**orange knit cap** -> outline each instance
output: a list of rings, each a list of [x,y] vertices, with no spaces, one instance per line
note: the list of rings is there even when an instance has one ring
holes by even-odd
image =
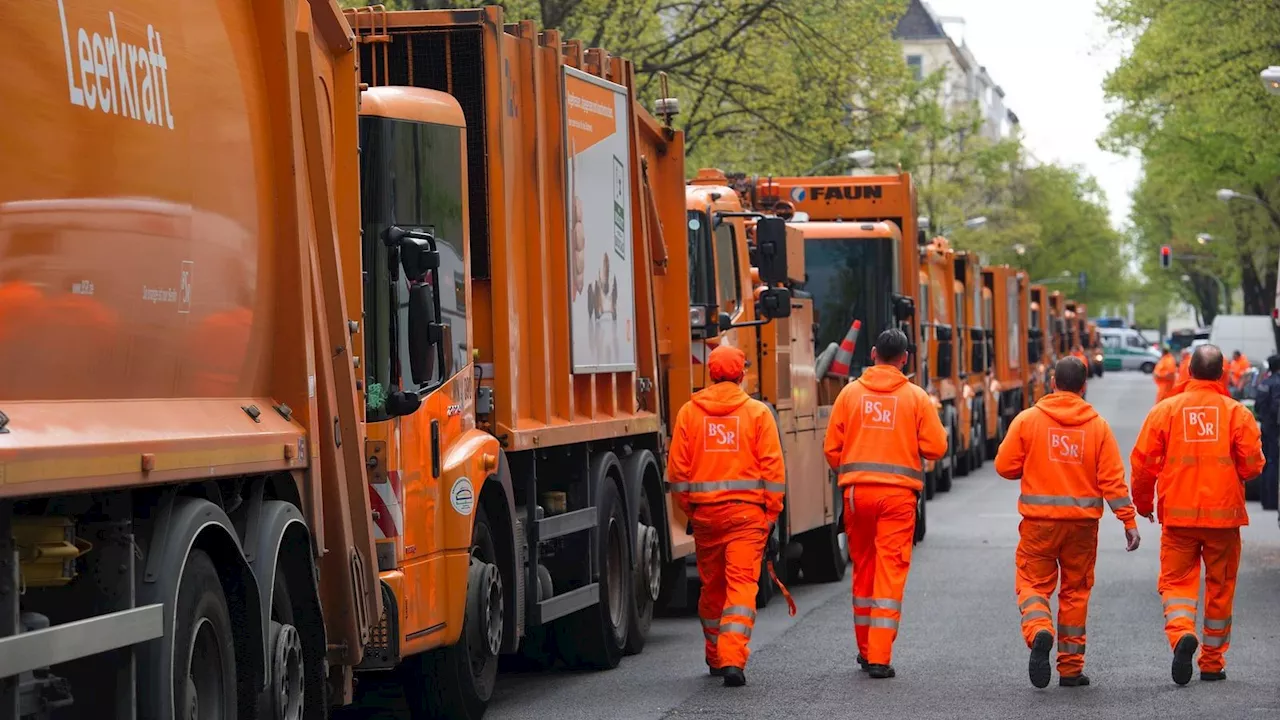
[[[708,368],[712,382],[731,381],[737,382],[741,380],[744,374],[745,366],[745,355],[739,348],[724,345],[720,345],[712,350],[708,358]]]

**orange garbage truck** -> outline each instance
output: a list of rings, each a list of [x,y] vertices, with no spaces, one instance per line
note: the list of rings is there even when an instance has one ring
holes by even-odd
[[[1056,358],[1053,324],[1050,319],[1048,297],[1046,287],[1042,285],[1030,285],[1029,323],[1028,328],[1028,361],[1031,366],[1031,396],[1028,403],[1033,404],[1050,391],[1049,381],[1052,367]]]
[[[804,280],[804,238],[781,218],[748,210],[726,176],[717,169],[702,169],[686,187],[689,312],[693,320],[693,386],[698,389],[709,384],[705,360],[711,348],[724,343],[742,349],[749,360],[744,390],[767,404],[775,415],[788,472],[784,509],[775,528],[779,552],[775,569],[786,579],[826,582],[843,579],[848,564],[840,543],[843,519],[837,480],[821,460],[827,415],[819,413],[819,383],[814,346],[813,299],[798,290]],[[763,607],[773,597],[774,586],[766,572],[762,574],[757,601]],[[690,566],[685,577],[696,577]],[[762,316],[766,303],[771,310]]]
[[[989,455],[994,456],[1014,417],[1028,406],[1031,391],[1029,386],[1031,377],[1027,356],[1030,295],[1027,272],[1006,266],[989,266],[983,268],[983,280],[992,297],[994,371],[990,382],[991,398],[998,410],[996,431],[988,443]]]
[[[959,405],[963,430],[957,456],[957,471],[962,475],[981,467],[986,461],[987,429],[996,425],[996,403],[987,403],[989,373],[993,370],[990,350],[991,322],[988,303],[984,302],[984,288],[980,263],[976,253],[958,250],[955,254],[955,300],[957,323],[957,340],[956,353],[961,379],[962,401]]]
[[[113,717],[250,716],[319,718],[356,698],[355,678],[388,678],[403,686],[412,717],[480,717],[493,693],[499,655],[520,651],[581,667],[608,668],[642,648],[666,569],[693,550],[666,498],[662,476],[667,421],[694,389],[682,135],[636,106],[632,65],[525,23],[506,25],[500,9],[342,13],[325,0],[208,6],[124,0],[110,11],[97,2],[60,0],[52,5],[14,6],[1,96],[28,98],[6,110],[0,178],[0,697],[0,717],[45,716],[55,709],[95,707]],[[784,244],[778,225],[757,231],[762,281],[753,296],[765,318],[790,312],[791,302],[767,250]]]
[[[834,379],[828,371],[820,389],[820,415],[826,418],[841,386],[870,366],[870,346],[884,329],[896,326],[908,336],[912,351],[904,372],[917,384],[928,388],[933,371],[930,344],[922,326],[930,322],[930,307],[924,300],[929,284],[921,278],[920,248],[924,241],[917,227],[916,192],[909,173],[888,176],[778,177],[733,176],[732,183],[749,208],[782,216],[803,233],[805,282],[798,290],[813,298],[816,328],[815,346],[822,368],[824,355],[834,355],[857,321],[860,341],[853,348],[847,370]],[[925,488],[917,505],[917,541],[926,535],[926,500],[934,495],[944,466],[938,462],[927,465]],[[934,401],[941,413],[941,401]]]
[[[946,238],[936,237],[921,248],[921,281],[926,292],[921,301],[929,305],[928,322],[922,324],[922,336],[928,344],[928,357],[932,359],[930,382],[926,389],[939,404],[943,423],[949,434],[949,453],[939,462],[941,466],[936,483],[937,491],[945,492],[951,489],[954,476],[958,475],[962,458],[968,458],[960,449],[966,447],[970,432],[971,415],[967,410],[964,389],[966,385],[960,376],[960,360],[957,355],[962,307],[956,304],[955,254]]]

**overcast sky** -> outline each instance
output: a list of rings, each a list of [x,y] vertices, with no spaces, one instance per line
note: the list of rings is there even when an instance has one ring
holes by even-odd
[[[1104,22],[1096,14],[1096,0],[925,0],[938,16],[961,16],[966,23],[946,23],[947,31],[958,40],[962,35],[979,63],[985,65],[991,78],[1006,91],[1005,102],[1019,117],[1027,146],[1040,161],[1083,165],[1099,182],[1106,194],[1113,226],[1120,228],[1127,224],[1130,204],[1129,194],[1141,172],[1138,159],[1110,154],[1099,149],[1095,140],[1106,129],[1108,105],[1104,101],[1102,83],[1106,75],[1120,61],[1122,44],[1109,38]]]

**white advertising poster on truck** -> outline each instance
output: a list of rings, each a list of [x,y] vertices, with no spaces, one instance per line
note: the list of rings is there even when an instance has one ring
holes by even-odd
[[[634,311],[631,196],[627,88],[565,66],[565,97],[569,235],[569,259],[572,362],[575,374],[634,370],[636,366]]]

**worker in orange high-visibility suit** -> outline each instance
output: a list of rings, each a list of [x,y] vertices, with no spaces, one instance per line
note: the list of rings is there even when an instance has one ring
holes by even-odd
[[[1245,355],[1238,350],[1235,350],[1228,368],[1228,374],[1229,388],[1236,389],[1240,389],[1242,386],[1244,374],[1253,367]]]
[[[692,524],[701,589],[698,611],[705,637],[705,659],[713,675],[723,676],[726,687],[746,684],[744,670],[750,653],[749,642],[756,616],[756,595],[767,540],[782,508],[787,481],[777,425],[768,406],[749,397],[740,387],[745,371],[745,355],[737,348],[721,345],[710,352],[707,365],[713,385],[699,392],[679,411],[674,428],[667,472],[670,492]]]
[[[892,647],[899,627],[903,594],[909,570],[919,494],[923,491],[924,474],[921,456],[935,461],[946,455],[948,436],[926,391],[909,381],[901,370],[908,357],[909,345],[906,335],[896,328],[881,332],[872,349],[873,366],[841,390],[832,410],[823,446],[828,464],[837,472],[846,503],[844,521],[853,567],[853,612],[859,664],[874,678],[893,678]]]
[[[1105,502],[1124,526],[1128,551],[1134,551],[1140,544],[1135,512],[1126,484],[1123,460],[1109,425],[1083,398],[1088,368],[1076,358],[1068,357],[1055,364],[1054,392],[1041,398],[1032,409],[1019,414],[1012,422],[996,456],[996,471],[1006,479],[1022,479],[1018,508],[1023,517],[1015,564],[1015,584],[1025,642],[1030,649],[1029,674],[1034,687],[1045,688],[1051,678],[1049,654],[1055,637],[1049,600],[1059,583],[1057,626],[1057,667],[1060,685],[1070,687],[1090,685],[1089,677],[1083,674],[1088,606],[1097,555],[1099,522]]]
[[[1226,394],[1219,380],[1224,369],[1221,351],[1211,344],[1197,347],[1190,364],[1191,379],[1184,391],[1156,405],[1146,419],[1130,458],[1136,512],[1153,521],[1153,491],[1162,528],[1159,591],[1162,597],[1167,638],[1173,650],[1172,673],[1174,682],[1184,686],[1192,677],[1192,659],[1200,643],[1195,633],[1201,562],[1205,567],[1205,600],[1203,648],[1198,661],[1202,681],[1225,680],[1225,653],[1229,647],[1234,593],[1241,549],[1240,527],[1248,524],[1243,483],[1261,474],[1264,464],[1258,425],[1250,411]]]
[[[1157,390],[1156,403],[1169,396],[1176,381],[1178,369],[1177,364],[1170,349],[1166,346],[1162,349],[1162,356],[1155,366],[1153,373],[1153,377]]]
[[[1185,390],[1192,379],[1190,368],[1192,353],[1191,349],[1183,349],[1183,356],[1174,385],[1169,392],[1168,397],[1180,394]],[[1230,380],[1229,365],[1224,365],[1224,370],[1218,381],[1224,392],[1230,396]]]
[[[1191,350],[1188,348],[1183,348],[1181,352],[1175,380],[1175,386],[1180,383],[1184,383],[1190,380],[1189,366],[1191,358]]]
[[[1081,345],[1078,344],[1074,346],[1070,356],[1078,359],[1088,367],[1088,359]]]

